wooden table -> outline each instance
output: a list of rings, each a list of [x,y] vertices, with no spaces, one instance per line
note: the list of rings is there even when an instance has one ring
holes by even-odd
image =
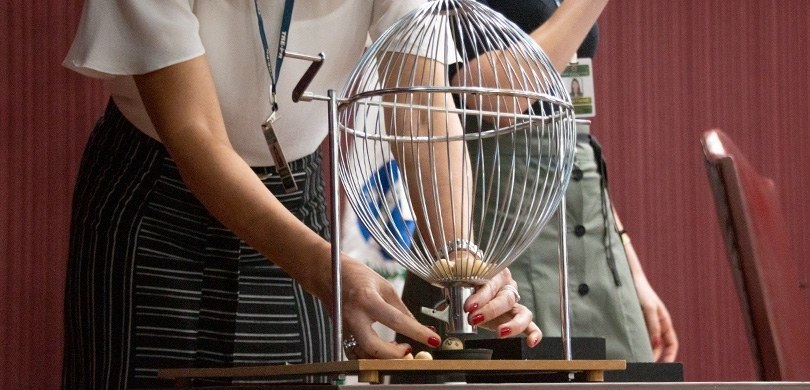
[[[357,375],[360,382],[378,384],[383,375],[396,374],[412,374],[416,372],[430,372],[435,374],[502,373],[584,372],[587,382],[600,382],[604,380],[604,372],[610,370],[624,370],[626,366],[625,360],[383,360],[361,359],[357,360],[318,363],[244,367],[164,369],[157,372],[160,378],[173,379],[179,388],[190,387],[192,379],[201,378],[218,378],[265,377],[299,375],[321,375],[338,374]]]

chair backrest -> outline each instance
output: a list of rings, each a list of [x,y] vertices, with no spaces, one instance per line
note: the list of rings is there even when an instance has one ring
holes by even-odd
[[[702,141],[708,173],[731,263],[746,319],[753,353],[761,380],[810,380],[810,297],[806,286],[798,276],[798,260],[792,250],[774,182],[756,172],[730,138],[720,130],[710,130],[703,134]]]

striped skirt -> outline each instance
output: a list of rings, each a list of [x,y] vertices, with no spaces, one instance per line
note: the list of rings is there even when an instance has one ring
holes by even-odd
[[[176,166],[162,145],[134,128],[111,102],[87,143],[74,193],[65,304],[64,389],[94,389],[169,387],[173,384],[156,378],[158,368],[233,366],[317,362],[329,360],[330,323],[319,301],[304,291],[300,285],[213,218],[183,184]],[[315,153],[290,164],[300,192],[286,195],[274,168],[255,168],[258,175],[268,175],[263,181],[284,205],[315,231],[325,237],[328,233],[319,154]],[[324,378],[291,378],[282,381],[320,381]]]

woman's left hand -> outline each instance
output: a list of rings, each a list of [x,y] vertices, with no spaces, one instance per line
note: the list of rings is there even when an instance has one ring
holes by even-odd
[[[464,305],[464,310],[469,313],[469,323],[478,326],[495,331],[499,338],[505,338],[518,335],[522,333],[526,335],[527,345],[532,348],[538,344],[542,337],[542,332],[533,321],[533,314],[528,308],[518,303],[519,299],[516,282],[512,278],[508,267],[478,288],[466,301]]]
[[[679,345],[678,339],[674,328],[670,314],[663,302],[645,278],[641,279],[635,278],[635,286],[644,316],[648,331],[653,352],[653,360],[659,362],[673,362],[677,356]]]

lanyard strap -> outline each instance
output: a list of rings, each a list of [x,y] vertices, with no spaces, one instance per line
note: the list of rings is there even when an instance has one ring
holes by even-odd
[[[261,41],[262,43],[265,61],[271,82],[270,88],[272,109],[274,112],[278,110],[278,105],[276,99],[276,88],[288,40],[288,35],[290,27],[293,8],[294,4],[294,0],[285,0],[284,11],[281,24],[279,37],[278,48],[275,64],[275,71],[271,65],[271,55],[264,27],[263,19],[259,9],[258,0],[254,0],[255,8]]]

